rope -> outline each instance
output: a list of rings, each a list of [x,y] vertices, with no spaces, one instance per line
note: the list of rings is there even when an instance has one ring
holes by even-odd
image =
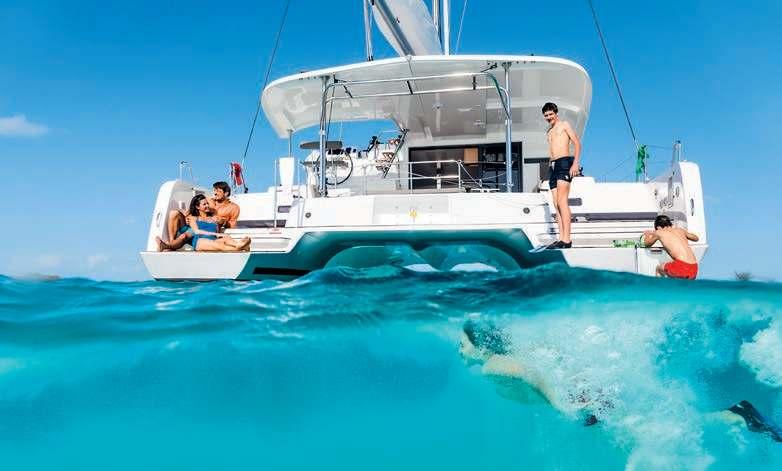
[[[600,178],[601,179],[605,180],[605,176],[606,177],[618,169],[623,165],[628,162],[632,159],[636,157],[637,156],[632,156],[623,160],[609,171],[604,173]]]
[[[592,0],[587,0],[592,13],[597,32],[599,36],[606,59],[621,103],[636,149],[638,149],[639,145],[636,136],[622,92],[615,71],[612,61],[610,57],[602,31],[600,27],[597,15],[593,5]]]
[[[467,6],[467,0],[464,0],[463,7],[461,12],[461,16],[459,26],[455,50],[454,52],[457,53],[459,49],[462,32],[462,28],[466,10]]]
[[[628,162],[634,158],[634,156],[631,156],[625,159],[624,159],[610,170],[602,174],[598,179],[601,180],[605,180],[606,177],[614,172],[618,169],[623,165]],[[671,150],[671,146],[657,145],[649,144],[645,147],[652,149]],[[664,161],[652,160],[652,155],[648,154],[649,160],[648,165],[660,165],[665,163]]]
[[[290,4],[290,0],[286,0],[285,6],[271,55],[267,68],[263,84],[262,86],[253,120],[242,158],[242,167],[244,170],[246,158],[252,139],[262,103],[262,94],[268,82],[278,47],[280,39],[287,17]]]

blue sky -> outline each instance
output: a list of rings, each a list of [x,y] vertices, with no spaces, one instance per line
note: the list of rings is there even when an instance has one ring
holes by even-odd
[[[175,177],[179,160],[192,161],[197,179],[206,184],[226,176],[228,162],[241,157],[284,1],[191,2],[3,1],[0,5],[0,164],[10,214],[5,219],[12,229],[0,248],[0,273],[21,274],[35,272],[114,279],[137,279],[147,277],[137,254],[143,245],[156,192],[162,181]],[[703,276],[728,279],[736,271],[749,271],[761,278],[782,279],[782,261],[777,244],[782,231],[782,199],[775,187],[779,185],[778,127],[782,119],[780,40],[782,1],[661,1],[594,0],[640,142],[668,147],[676,137],[684,141],[685,156],[701,165],[711,247],[703,266]],[[585,66],[593,80],[592,112],[584,139],[584,166],[589,174],[601,177],[634,152],[586,2],[474,1],[468,2],[459,52],[553,55],[571,59]],[[362,61],[364,52],[361,0],[293,0],[271,79],[304,70]],[[273,159],[286,153],[287,142],[277,139],[261,116],[248,160],[248,182],[255,189],[270,185]],[[670,158],[669,150],[653,149],[652,170],[661,170]],[[632,159],[607,177],[622,180],[633,175]],[[393,57],[393,51],[376,35],[376,57]],[[462,0],[453,0],[454,42]]]

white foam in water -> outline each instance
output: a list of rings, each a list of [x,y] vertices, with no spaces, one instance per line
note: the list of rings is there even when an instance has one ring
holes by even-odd
[[[262,302],[254,298],[250,297],[244,297],[239,299],[240,303],[249,305],[263,309],[267,309],[271,310],[276,308],[275,305]]]
[[[782,387],[782,323],[779,321],[773,321],[768,328],[757,333],[753,338],[751,342],[743,344],[740,349],[740,356],[741,360],[749,369],[753,371],[758,381],[778,388]]]
[[[518,318],[507,327],[512,339],[514,356],[556,409],[573,420],[582,420],[587,414],[594,414],[618,443],[631,450],[626,469],[706,469],[714,460],[702,445],[702,416],[694,407],[695,398],[687,385],[661,379],[656,362],[658,345],[663,343],[666,322],[672,315],[639,316],[632,312],[615,312],[610,315],[592,315],[581,311],[577,317],[570,313]]]
[[[414,276],[395,265],[372,269],[330,268],[289,283],[99,283],[87,280],[35,283],[0,278],[0,451],[5,469],[104,469],[107,461],[124,470],[173,467],[198,470],[245,467],[391,470],[433,468],[464,469],[641,469],[782,470],[782,447],[771,434],[749,431],[743,418],[724,409],[741,400],[749,400],[764,418],[782,425],[782,286],[710,281],[685,283],[553,266],[519,270],[485,252],[444,248],[424,254],[443,271],[461,263],[496,265],[503,275]],[[478,332],[478,352],[463,352],[469,361],[462,365],[458,344],[465,321],[494,323],[503,332]],[[424,260],[405,255],[399,264],[432,271]],[[129,295],[145,286],[151,289],[138,300]],[[582,426],[591,413],[599,420],[593,427]],[[438,436],[436,450],[424,445]],[[348,442],[356,453],[340,453]],[[133,441],[135,453],[127,454],[127,442]],[[197,285],[195,296],[181,295]]]
[[[182,298],[177,300],[165,301],[157,302],[155,305],[156,310],[165,311],[175,309],[172,307],[183,302]]]
[[[272,337],[283,339],[283,338],[298,339],[302,339],[305,337],[302,334],[293,332],[281,332],[273,330],[270,330],[269,333]]]
[[[403,268],[409,270],[417,272],[438,272],[438,270],[431,265],[426,263],[415,263],[417,264],[412,264],[404,266]]]
[[[478,272],[498,272],[497,268],[483,263],[461,263],[454,266],[449,271]]]
[[[134,294],[145,295],[153,295],[163,293],[169,293],[182,295],[194,293],[201,289],[201,285],[194,285],[196,286],[182,287],[151,286],[144,287],[134,291]]]

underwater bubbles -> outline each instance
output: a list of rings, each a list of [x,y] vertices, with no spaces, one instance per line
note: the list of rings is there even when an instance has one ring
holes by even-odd
[[[781,370],[782,287],[774,284],[662,280],[553,265],[524,270],[480,247],[464,246],[417,250],[403,245],[381,249],[393,255],[393,265],[377,265],[369,248],[340,255],[364,267],[334,266],[289,282],[138,283],[99,283],[89,280],[28,281],[0,277],[0,452],[8,469],[266,468],[271,469],[518,469],[782,469],[782,445],[776,441],[773,426],[782,416]]]

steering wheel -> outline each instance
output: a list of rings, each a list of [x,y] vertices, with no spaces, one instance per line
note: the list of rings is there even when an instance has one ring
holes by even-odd
[[[353,160],[350,154],[342,151],[338,154],[326,154],[326,185],[339,186],[349,179],[352,174],[354,165]],[[317,158],[314,168],[319,177],[320,165],[320,157]]]

